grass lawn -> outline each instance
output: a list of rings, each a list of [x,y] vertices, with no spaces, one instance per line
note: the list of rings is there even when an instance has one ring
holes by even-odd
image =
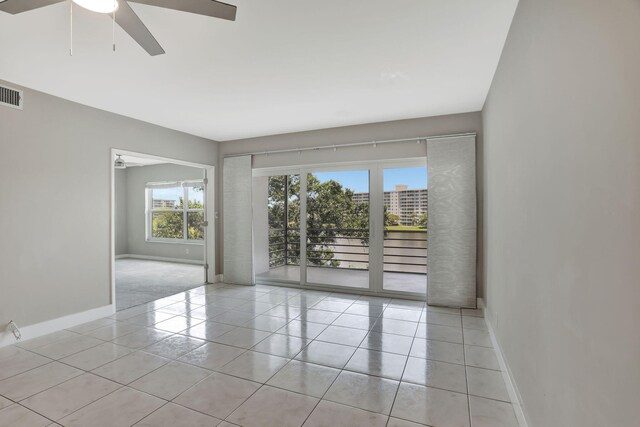
[[[388,226],[384,229],[391,231],[427,231],[427,229],[416,226]]]

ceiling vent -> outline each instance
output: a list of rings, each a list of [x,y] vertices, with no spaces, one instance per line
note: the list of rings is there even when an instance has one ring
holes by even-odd
[[[23,108],[23,91],[14,89],[4,86],[0,85],[0,105],[2,105],[22,110]]]

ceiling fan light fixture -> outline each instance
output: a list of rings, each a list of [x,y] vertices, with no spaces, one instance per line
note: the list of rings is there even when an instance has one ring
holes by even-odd
[[[112,13],[118,9],[118,2],[115,0],[71,0],[76,4],[88,10],[99,13]]]
[[[117,155],[117,158],[114,163],[114,168],[117,169],[126,169],[126,167],[127,167],[125,162],[121,157],[121,155]]]

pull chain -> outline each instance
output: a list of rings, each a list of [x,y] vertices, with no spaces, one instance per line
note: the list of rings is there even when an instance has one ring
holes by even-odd
[[[116,16],[115,11],[116,13],[117,4],[117,0],[114,0],[114,9],[112,15],[112,28],[113,48],[113,52],[117,51],[116,50],[115,34]]]
[[[69,0],[70,8],[70,46],[69,53],[70,51],[70,56],[73,56],[73,1]]]

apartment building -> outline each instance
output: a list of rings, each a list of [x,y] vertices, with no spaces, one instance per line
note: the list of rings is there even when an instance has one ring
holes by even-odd
[[[428,211],[428,189],[409,189],[407,185],[396,185],[394,190],[384,191],[384,204],[387,209],[387,213],[399,216],[399,225],[404,225],[408,226],[415,225],[420,216]],[[360,203],[369,202],[369,193],[360,192],[353,195],[353,200]]]

